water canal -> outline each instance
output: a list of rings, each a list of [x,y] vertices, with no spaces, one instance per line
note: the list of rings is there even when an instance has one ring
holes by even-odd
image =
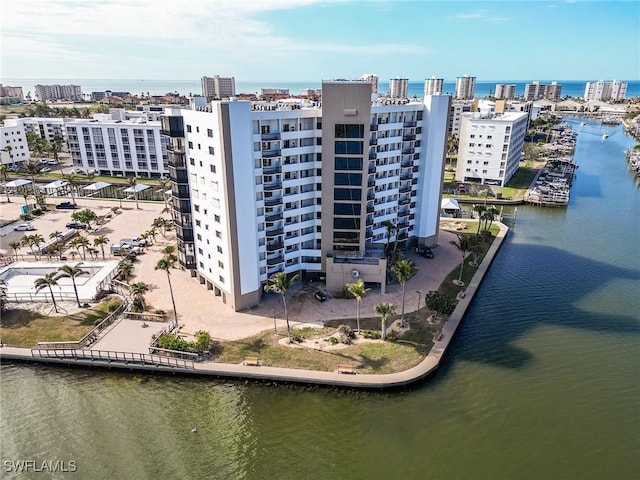
[[[569,119],[579,133],[575,159],[580,166],[568,209],[519,207],[516,223],[484,282],[438,374],[415,389],[398,393],[368,393],[218,381],[196,378],[140,375],[6,363],[1,366],[1,460],[74,460],[77,465],[77,478],[98,479],[267,479],[541,479],[635,479],[640,471],[640,353],[639,346],[640,236],[640,193],[626,167],[624,152],[632,143],[619,126],[606,128],[610,138],[603,142],[599,123]],[[68,478],[72,474],[47,476],[32,473],[21,478]]]

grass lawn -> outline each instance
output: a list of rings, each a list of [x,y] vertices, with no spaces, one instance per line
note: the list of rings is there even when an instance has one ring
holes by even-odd
[[[79,340],[108,315],[119,304],[120,300],[105,300],[99,304],[71,315],[56,317],[51,317],[36,313],[26,309],[12,308],[3,311],[0,326],[0,338],[4,344],[20,347],[35,347],[38,342],[55,341],[72,341]]]

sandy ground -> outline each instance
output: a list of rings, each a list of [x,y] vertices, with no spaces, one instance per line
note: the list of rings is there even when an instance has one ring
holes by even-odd
[[[285,330],[284,312],[281,297],[275,294],[265,294],[260,305],[242,312],[235,312],[219,300],[187,272],[174,268],[171,276],[181,333],[192,334],[199,330],[207,330],[214,338],[228,340],[244,338],[274,328],[274,317],[279,330]],[[406,283],[405,312],[415,311],[419,305],[424,305],[424,295],[430,290],[436,290],[444,277],[460,262],[460,252],[449,242],[456,239],[454,232],[441,231],[437,246],[433,248],[436,257],[430,260],[409,252],[409,256],[416,264],[420,271]],[[288,297],[289,318],[293,325],[309,323],[321,324],[324,320],[355,317],[356,300],[331,298],[321,304],[312,296],[318,286],[300,283],[291,288]],[[153,269],[162,256],[161,251],[166,245],[175,245],[174,231],[164,237],[158,235],[154,244],[146,249],[135,264],[135,272],[130,282],[144,281],[151,289],[145,296],[147,304],[167,312],[173,312],[166,272]],[[137,235],[150,228],[153,219],[161,215],[163,204],[140,202],[140,209],[135,209],[135,203],[129,202],[124,205],[125,209],[106,224],[87,234],[90,240],[99,235],[106,235],[113,244],[120,239]],[[374,289],[363,298],[361,305],[361,317],[376,316],[374,308],[378,302],[393,302],[400,312],[402,301],[402,289],[399,284],[387,285],[386,294],[382,295],[378,289]],[[39,233],[47,239],[50,233],[57,230],[64,231],[72,210],[54,210],[33,221]],[[117,203],[104,200],[78,199],[79,207],[89,207],[99,215],[105,215]],[[13,253],[7,244],[13,240],[19,240],[25,232],[10,232],[0,239],[0,253],[6,255]],[[2,219],[13,217],[12,209],[18,209],[22,198],[12,197],[13,204],[2,203],[1,214]],[[51,199],[52,204],[65,199]],[[34,308],[45,308],[41,305]]]

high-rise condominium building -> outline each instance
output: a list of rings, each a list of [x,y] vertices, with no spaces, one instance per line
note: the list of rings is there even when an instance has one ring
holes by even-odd
[[[605,101],[610,100],[616,101],[624,99],[626,95],[627,83],[615,80],[608,82],[601,80],[596,82],[587,82],[585,88],[584,100],[601,100]]]
[[[372,93],[378,93],[378,88],[379,78],[377,74],[364,74],[360,79],[368,83],[371,83],[372,87]]]
[[[466,73],[461,77],[457,77],[456,81],[455,98],[458,99],[474,99],[476,77],[469,77]]]
[[[82,100],[82,94],[81,87],[77,85],[41,85],[39,84],[35,86],[36,92],[36,97],[41,101],[52,101],[59,100],[78,101]]]
[[[23,91],[22,87],[16,87],[8,86],[0,84],[0,97],[16,98],[21,100],[24,99]]]
[[[525,85],[524,100],[529,101],[543,99],[554,101],[560,100],[562,88],[562,85],[555,81],[549,84],[544,84],[537,81],[533,81],[535,82]]]
[[[384,293],[386,282],[385,246],[389,241],[400,249],[419,244],[435,244],[437,238],[449,95],[427,97],[421,102],[379,102],[371,100],[371,83],[360,81],[323,81],[321,106],[306,102],[269,104],[244,101],[213,101],[207,109],[168,111],[162,120],[163,132],[171,140],[168,146],[170,175],[174,194],[174,213],[179,249],[179,261],[214,297],[238,311],[260,302],[266,280],[276,272],[298,273],[303,281],[324,280],[329,290],[337,290],[358,279],[378,284]],[[388,221],[394,226],[389,238]]]
[[[397,77],[393,79],[390,79],[390,92],[389,97],[395,99],[404,99],[408,98],[408,89],[409,79]]]
[[[497,100],[506,99],[511,100],[515,98],[516,90],[516,84],[496,84],[495,97]]]
[[[202,95],[209,100],[214,99],[218,99],[236,96],[235,85],[235,77],[221,77],[216,75],[212,77],[203,76],[201,80],[202,88]]]
[[[437,77],[433,76],[429,79],[425,80],[424,91],[424,96],[431,95],[438,95],[443,93],[444,85],[444,79],[440,78],[435,78]]]
[[[22,122],[15,118],[4,119],[3,125],[0,128],[0,163],[3,165],[11,165],[17,163],[25,163],[29,161],[30,155],[26,138],[26,133],[25,128]]]
[[[523,148],[524,140],[528,125],[529,114],[525,112],[490,113],[484,112],[477,113],[463,113],[459,138],[458,160],[456,170],[456,180],[460,182],[471,181],[486,184],[505,185],[518,168]]]
[[[95,115],[92,120],[80,119],[65,119],[66,134],[73,165],[88,170],[98,170],[101,175],[149,178],[167,177],[168,169],[165,139],[160,136],[160,122],[148,121],[145,112],[139,112],[140,117],[130,120],[123,119],[125,116],[117,116],[118,112]]]

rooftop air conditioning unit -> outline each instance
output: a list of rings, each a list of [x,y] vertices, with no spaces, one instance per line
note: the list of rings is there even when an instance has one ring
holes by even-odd
[[[352,277],[354,278],[358,278],[360,274],[360,272],[359,271],[354,269],[353,271],[352,269]]]

